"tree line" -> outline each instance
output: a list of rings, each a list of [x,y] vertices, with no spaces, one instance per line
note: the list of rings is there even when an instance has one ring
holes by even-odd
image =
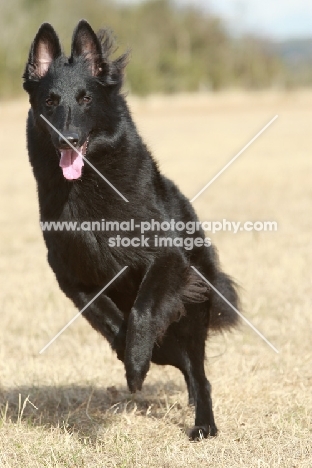
[[[86,18],[95,29],[107,26],[113,30],[116,37],[120,52],[131,48],[131,59],[127,69],[125,88],[135,94],[144,95],[153,92],[171,93],[185,91],[211,90],[215,91],[230,87],[254,89],[295,84],[289,70],[270,42],[251,36],[251,35],[233,39],[220,18],[195,6],[180,6],[172,0],[151,0],[136,4],[122,4],[109,0],[88,0],[84,2],[53,0],[0,0],[0,97],[9,97],[22,93],[21,78],[27,57],[30,44],[41,23],[47,21],[51,23],[59,34],[66,51],[69,52],[71,34],[79,19]]]

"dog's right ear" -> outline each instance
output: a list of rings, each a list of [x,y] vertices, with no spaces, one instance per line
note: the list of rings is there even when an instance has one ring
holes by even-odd
[[[82,57],[86,62],[90,68],[92,75],[95,76],[99,73],[100,66],[102,61],[102,52],[100,43],[97,36],[89,24],[86,20],[80,20],[76,28],[73,33],[72,41],[71,56],[70,60],[80,59],[78,58]]]
[[[60,43],[57,35],[52,26],[48,23],[43,23],[39,29],[31,46],[28,60],[23,77],[25,81],[24,87],[27,91],[27,81],[37,81],[44,76],[45,76],[49,69],[52,62],[62,54]]]

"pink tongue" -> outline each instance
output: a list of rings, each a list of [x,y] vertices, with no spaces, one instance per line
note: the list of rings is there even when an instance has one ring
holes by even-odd
[[[66,179],[71,180],[79,178],[81,176],[82,168],[84,164],[81,154],[79,154],[75,151],[71,149],[67,149],[65,150],[60,150],[61,154],[61,157],[59,165],[63,171],[63,175]],[[80,153],[82,150],[82,148],[79,148]]]

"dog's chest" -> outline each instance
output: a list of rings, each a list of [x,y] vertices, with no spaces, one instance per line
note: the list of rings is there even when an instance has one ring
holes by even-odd
[[[109,247],[106,233],[93,228],[93,223],[97,220],[98,215],[94,210],[90,212],[80,201],[80,205],[68,203],[64,205],[64,208],[58,217],[56,221],[50,222],[52,229],[43,232],[47,247],[49,251],[49,256],[54,258],[54,263],[60,267],[60,271],[66,269],[66,272],[77,281],[86,284],[97,284],[102,282],[110,270],[114,271],[118,263],[113,251]]]

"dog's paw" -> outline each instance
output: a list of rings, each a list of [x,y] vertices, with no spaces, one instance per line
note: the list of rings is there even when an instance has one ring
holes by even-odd
[[[149,369],[150,365],[150,359],[146,358],[146,353],[142,355],[138,352],[135,353],[134,351],[138,351],[134,348],[130,350],[130,352],[126,350],[125,366],[127,383],[128,383],[128,387],[132,394],[137,391],[142,389],[142,386]]]
[[[200,441],[206,438],[210,435],[211,436],[216,436],[218,431],[216,425],[211,425],[213,426],[195,426],[190,430],[189,435],[189,440],[194,441]]]
[[[126,370],[126,376],[128,387],[131,393],[135,393],[137,391],[141,390],[147,371],[141,370],[143,369],[137,370],[132,369],[130,370]]]

